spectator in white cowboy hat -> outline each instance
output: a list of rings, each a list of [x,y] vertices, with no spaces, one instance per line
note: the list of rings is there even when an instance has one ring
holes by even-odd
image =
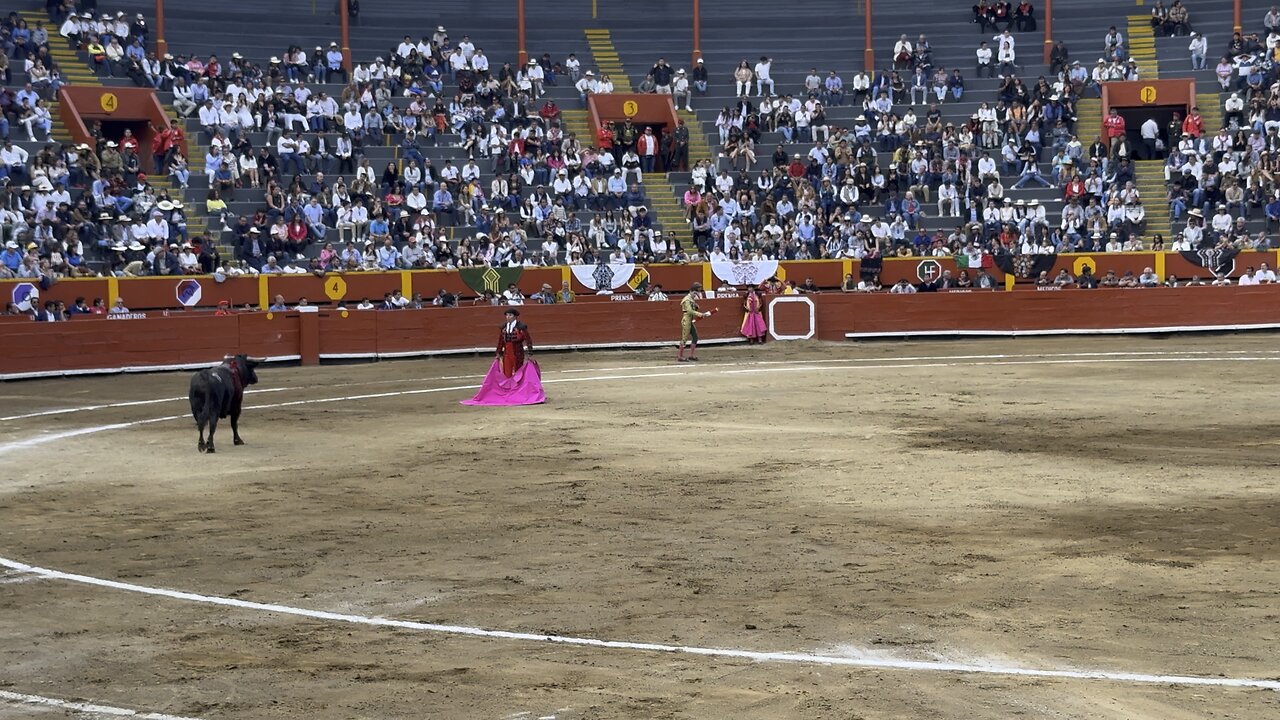
[[[691,101],[690,83],[683,68],[677,70],[671,86],[671,90],[673,97],[673,101],[677,109],[683,104],[686,111],[692,112]]]
[[[575,83],[575,88],[578,92],[583,107],[587,106],[589,96],[598,92],[599,83],[596,79],[593,71],[587,70]]]
[[[525,76],[530,85],[531,95],[534,99],[541,97],[544,93],[545,72],[539,63],[535,60],[531,59],[527,67],[524,71]]]

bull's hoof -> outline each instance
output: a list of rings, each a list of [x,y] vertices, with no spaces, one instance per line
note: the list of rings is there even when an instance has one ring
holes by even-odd
[[[199,452],[204,452],[206,449],[206,443],[202,441],[200,441],[197,446]]]
[[[206,446],[205,452],[211,454],[212,454],[216,452],[215,447],[211,444],[210,444]]]
[[[245,443],[241,438],[236,438],[233,440],[233,444],[237,446],[245,445]]]

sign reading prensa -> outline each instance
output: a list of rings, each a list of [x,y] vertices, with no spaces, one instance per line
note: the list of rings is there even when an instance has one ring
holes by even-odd
[[[100,97],[100,106],[105,113],[113,113],[118,109],[119,103],[117,95],[109,92],[105,92]]]

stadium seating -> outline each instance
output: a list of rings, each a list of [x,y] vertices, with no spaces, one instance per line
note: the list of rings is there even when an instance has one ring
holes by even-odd
[[[845,4],[830,2],[807,3],[784,18],[774,18],[775,7],[759,0],[730,4],[715,0],[703,3],[704,30],[702,48],[710,78],[708,93],[694,96],[695,113],[681,113],[696,133],[694,143],[721,167],[727,165],[714,119],[735,98],[731,70],[739,60],[770,56],[777,94],[801,95],[808,69],[836,70],[847,83],[861,65],[861,17]],[[657,57],[667,57],[674,67],[689,67],[689,45],[684,19],[627,6],[604,6],[596,23],[574,10],[529,4],[530,55],[548,54],[557,62],[574,52],[585,68],[617,66],[619,91],[629,81],[636,84]],[[338,36],[338,24],[332,8],[290,3],[238,7],[233,18],[220,8],[187,0],[169,0],[167,35],[171,53],[228,58],[233,52],[261,65],[288,46],[325,47]],[[903,5],[877,6],[874,31],[877,66],[888,67],[893,43],[903,33],[913,40],[924,30],[931,44],[933,67],[959,68],[965,79],[965,97],[940,105],[943,123],[964,124],[983,102],[993,102],[998,81],[974,76],[973,57],[978,42],[991,36],[971,23],[968,7],[949,8],[923,27],[917,6]],[[404,0],[368,4],[352,27],[352,56],[358,64],[390,53],[403,36],[406,18],[415,18],[413,38],[431,35],[440,24],[456,39],[466,34],[476,46],[486,48],[494,68],[513,59],[514,20],[509,13],[485,12],[480,7],[434,9],[429,21],[414,17],[422,11]],[[1056,38],[1065,42],[1075,60],[1091,61],[1108,24],[1129,29],[1143,24],[1095,2],[1068,0],[1057,3]],[[691,179],[689,171],[645,176],[646,203],[657,209],[660,230],[675,230],[687,246],[691,240],[678,200]],[[193,181],[185,196],[193,235],[206,230],[217,240],[221,235],[223,255],[232,254],[219,220],[204,221],[197,212],[209,187],[201,170],[208,140],[195,120],[187,120]],[[1188,75],[1184,38],[1158,40],[1151,58],[1135,50],[1144,78],[1154,77],[1161,65]],[[1018,75],[1029,84],[1049,73],[1040,56],[1041,32],[1018,32]],[[1016,177],[1003,176],[1008,198],[1047,207],[1049,226],[1057,226],[1062,194],[1059,188],[1010,189]],[[1196,27],[1211,37],[1211,47],[1221,47],[1230,31],[1230,10],[1190,5]],[[1139,181],[1150,214],[1148,233],[1176,231],[1165,218],[1160,185],[1148,177]],[[448,160],[459,166],[467,159],[456,135],[447,134],[422,151],[438,167]],[[227,206],[231,216],[250,216],[264,204],[262,189],[240,188]],[[1078,134],[1086,145],[1098,131],[1099,103],[1088,96],[1080,102]],[[365,145],[366,157],[378,173],[389,163],[401,163],[396,137],[386,145]],[[770,152],[784,140],[779,132],[763,132],[753,171],[771,167]],[[862,110],[847,103],[826,108],[829,125],[851,127]],[[546,98],[569,110],[577,107],[577,95],[567,81],[547,89]],[[608,38],[619,60],[611,60],[587,31],[598,24],[612,28]],[[933,218],[933,204],[927,203],[924,227],[947,232],[959,222],[951,218]],[[73,82],[84,80],[87,64],[69,68],[64,48],[54,56]],[[150,3],[126,0],[113,6],[128,14],[151,11]],[[1204,98],[1215,88],[1211,69],[1195,73]],[[309,83],[311,90],[341,97],[344,84]],[[453,241],[468,236],[475,228],[454,225],[446,230]],[[481,160],[481,187],[487,190],[493,176],[487,161]],[[1265,7],[1246,1],[1246,16],[1253,12],[1258,26]],[[1041,155],[1041,175],[1051,177],[1050,151]],[[1207,125],[1220,116],[1220,105],[1205,109]],[[247,133],[255,148],[267,141],[266,133]],[[889,165],[890,152],[877,152],[879,165]],[[791,144],[787,152],[806,152],[809,144]],[[768,33],[759,33],[763,17],[770,17]],[[12,80],[19,88],[24,79],[19,67]],[[122,79],[96,78],[97,83],[120,84]],[[396,96],[393,104],[404,108],[410,99]],[[1261,227],[1260,211],[1249,226]],[[33,154],[42,143],[24,144]]]

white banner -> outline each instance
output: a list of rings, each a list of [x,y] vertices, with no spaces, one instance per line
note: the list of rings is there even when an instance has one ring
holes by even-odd
[[[763,261],[716,262],[711,263],[712,273],[720,280],[736,286],[750,285],[757,286],[777,274],[779,263],[775,260],[765,260]]]
[[[582,285],[594,291],[611,291],[623,286],[630,280],[635,270],[635,263],[619,263],[614,264],[579,265],[570,266],[576,280]]]

